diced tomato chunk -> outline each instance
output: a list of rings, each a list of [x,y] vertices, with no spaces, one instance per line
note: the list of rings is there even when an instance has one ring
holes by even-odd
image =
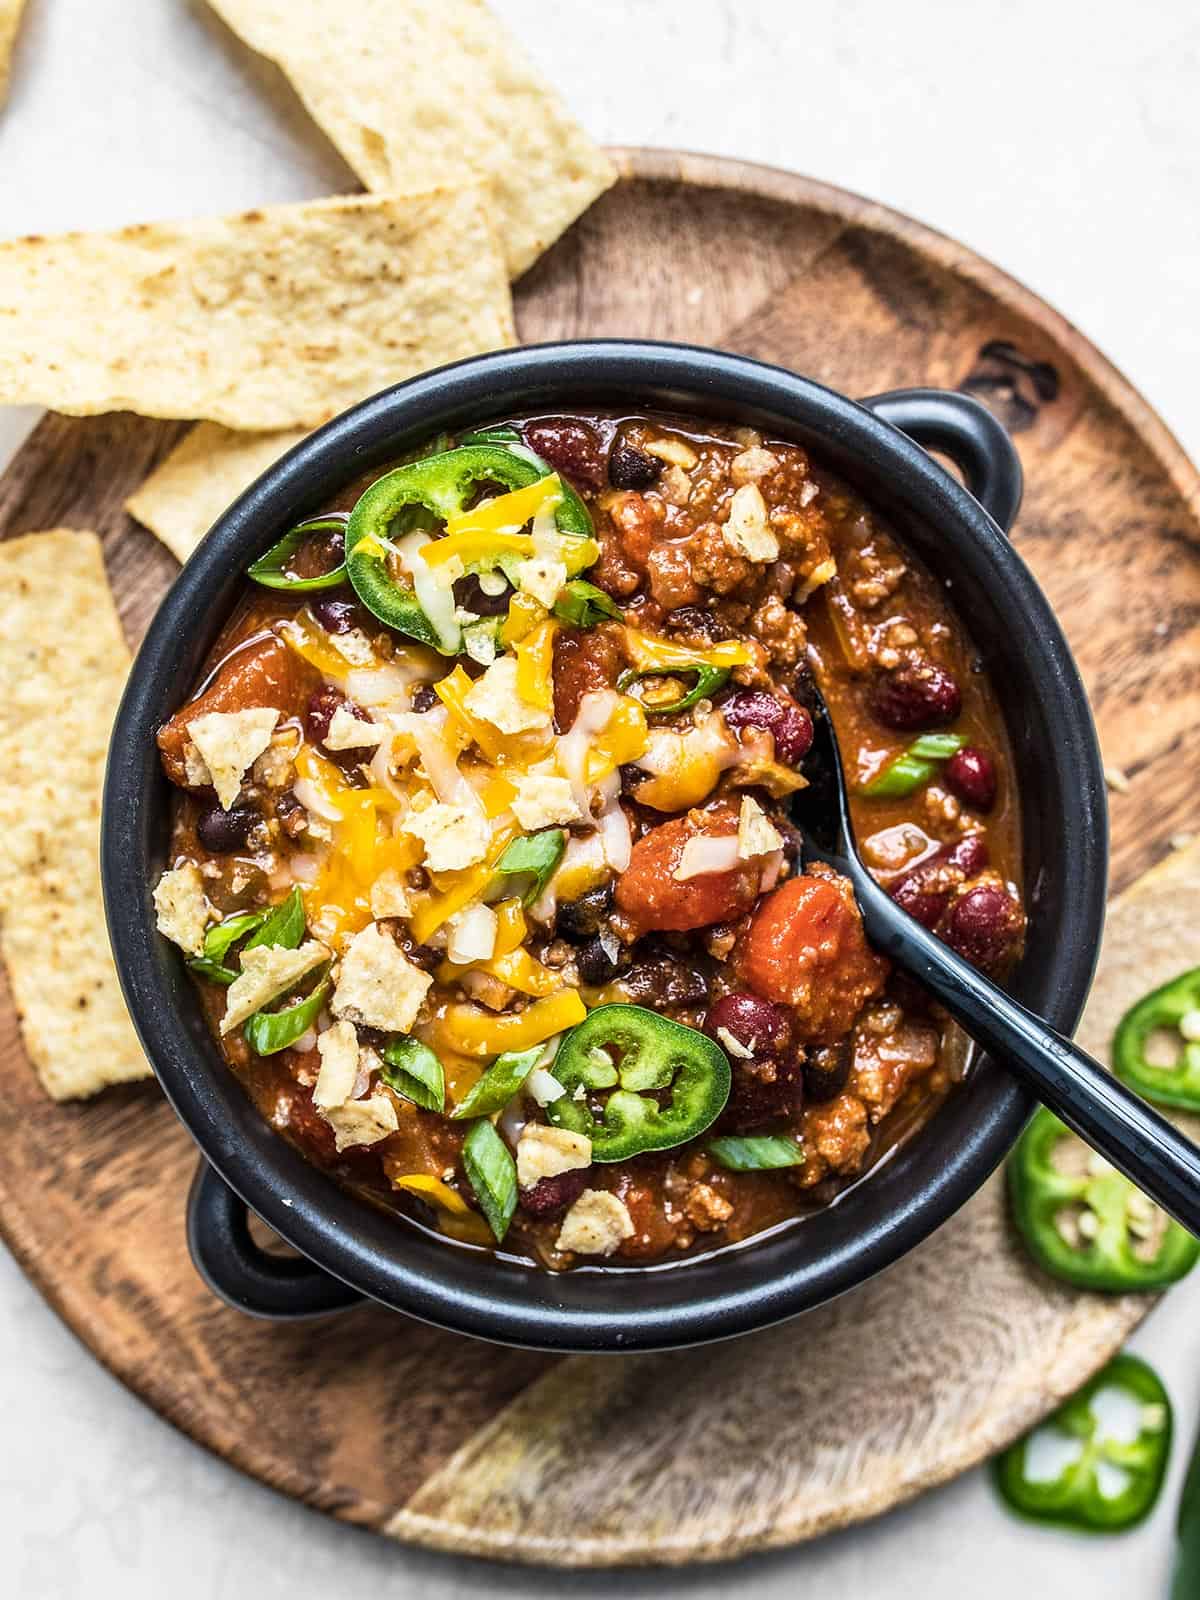
[[[741,977],[753,991],[764,997],[793,1007],[800,1038],[813,1043],[833,1042],[849,1029],[866,999],[883,988],[890,965],[868,947],[850,883],[834,873],[815,873],[798,876],[773,891],[758,908],[734,961]]]
[[[688,840],[702,834],[730,835],[737,831],[737,811],[729,802],[722,802],[705,812],[694,811],[650,829],[633,847],[630,865],[617,883],[615,895],[617,906],[636,926],[639,934],[651,931],[689,931],[736,919],[750,909],[758,895],[763,858],[755,858],[731,870],[709,873],[679,881],[673,875]]]
[[[206,690],[174,714],[159,730],[158,743],[166,776],[180,787],[186,786],[184,748],[187,741],[187,725],[202,715],[215,712],[228,713],[259,707],[275,707],[287,718],[301,717],[310,695],[322,682],[319,672],[274,635],[245,646],[230,655]]]

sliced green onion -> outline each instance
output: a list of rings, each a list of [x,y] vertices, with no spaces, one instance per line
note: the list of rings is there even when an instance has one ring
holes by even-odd
[[[209,981],[228,987],[236,980],[237,973],[219,962],[208,959],[202,956],[188,960],[189,970]]]
[[[504,445],[521,444],[521,436],[515,427],[505,425],[482,429],[463,435],[458,442],[460,446],[481,445]]]
[[[256,1011],[245,1023],[243,1033],[246,1042],[260,1055],[264,1056],[276,1053],[290,1046],[314,1025],[331,985],[326,976],[307,997],[275,1012]]]
[[[962,748],[966,742],[964,736],[952,733],[933,733],[920,736],[908,747],[907,755],[928,760],[946,760]]]
[[[287,572],[287,564],[304,541],[313,533],[344,529],[348,521],[348,513],[334,513],[305,520],[291,530],[248,568],[248,576],[261,585],[274,589],[295,592],[311,592],[339,586],[348,580],[344,561],[329,572],[307,579],[295,578]]]
[[[553,607],[553,615],[569,625],[579,628],[589,628],[607,618],[623,621],[624,614],[608,594],[597,586],[581,578],[574,578],[567,583]]]
[[[303,940],[306,928],[306,921],[302,897],[299,887],[294,887],[286,899],[270,911],[258,929],[242,948],[246,950],[262,946],[279,946],[290,949],[297,949]]]
[[[708,1151],[719,1164],[728,1170],[740,1172],[773,1170],[803,1165],[805,1158],[803,1149],[794,1137],[781,1135],[757,1136],[721,1136],[708,1141]]]
[[[545,1046],[540,1044],[522,1052],[506,1052],[500,1055],[476,1082],[468,1093],[450,1114],[454,1121],[488,1116],[505,1108],[521,1088],[535,1064],[544,1052]]]
[[[438,1057],[429,1046],[412,1037],[399,1037],[392,1040],[384,1050],[381,1077],[394,1091],[423,1109],[442,1113],[445,1105],[445,1084],[443,1067]]]
[[[205,936],[203,950],[203,959],[211,963],[220,963],[233,944],[262,925],[271,914],[271,907],[259,910],[236,913],[209,928]]]
[[[496,866],[496,874],[501,877],[530,876],[532,881],[523,896],[523,904],[529,906],[539,897],[559,863],[566,848],[566,832],[562,829],[550,829],[531,835],[524,835],[512,841],[501,856]]]
[[[966,742],[963,736],[956,734],[926,734],[912,742],[904,752],[889,763],[861,791],[865,796],[873,798],[900,798],[910,795],[936,775],[940,763],[956,753]]]
[[[462,1155],[465,1172],[497,1242],[502,1242],[511,1222],[517,1203],[517,1177],[515,1161],[506,1144],[488,1119],[481,1119],[472,1125],[463,1143]]]
[[[651,670],[627,669],[619,679],[616,687],[620,693],[629,693],[634,684],[647,677],[672,678],[695,673],[695,684],[681,698],[664,705],[648,702],[637,696],[648,715],[670,715],[688,709],[702,699],[709,699],[726,684],[730,677],[730,669],[703,664],[667,668],[656,668]]]

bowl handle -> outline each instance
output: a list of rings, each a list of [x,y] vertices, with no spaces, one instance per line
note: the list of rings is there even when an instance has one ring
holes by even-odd
[[[969,491],[1005,533],[1009,531],[1020,507],[1024,479],[1018,454],[1005,428],[988,409],[967,395],[928,387],[889,391],[863,399],[860,403],[927,450],[943,452],[963,471]]]
[[[347,1309],[362,1300],[359,1294],[303,1257],[278,1256],[261,1249],[250,1236],[247,1206],[204,1159],[198,1167],[190,1189],[187,1212],[187,1235],[190,1254],[199,1273],[212,1291],[232,1307],[252,1316],[275,1320],[297,1320]]]

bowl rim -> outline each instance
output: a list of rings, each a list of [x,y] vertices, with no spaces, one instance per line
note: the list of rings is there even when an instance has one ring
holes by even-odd
[[[391,1238],[382,1235],[374,1212],[315,1167],[271,1129],[219,1057],[180,957],[156,932],[151,895],[153,840],[166,814],[153,733],[190,687],[250,560],[341,483],[399,453],[405,438],[432,434],[448,420],[459,429],[543,398],[546,411],[619,392],[639,409],[760,413],[818,437],[826,452],[887,466],[888,484],[915,514],[963,534],[995,583],[997,613],[1022,616],[1032,685],[1055,713],[1055,735],[1045,761],[1061,793],[1076,795],[1055,842],[1072,895],[1039,982],[1047,1021],[1066,1032],[1078,1021],[1098,952],[1106,891],[1107,819],[1100,754],[1086,694],[1060,625],[1029,569],[979,503],[921,447],[857,402],[788,369],[703,347],[642,339],[556,341],[473,357],[394,386],[346,411],[287,452],[219,517],[160,604],[136,656],[113,728],[102,804],[101,869],[110,940],[131,1017],[166,1096],[202,1152],[240,1198],[303,1255],[368,1297],[443,1327],[494,1341],[563,1352],[661,1349],[734,1336],[812,1308],[864,1281],[929,1236],[981,1186],[1013,1143],[1034,1103],[1017,1081],[986,1060],[975,1069],[983,1110],[972,1122],[950,1118],[955,1136],[931,1175],[903,1193],[912,1153],[882,1166],[803,1226],[681,1264],[555,1274],[453,1245],[388,1218]],[[885,1188],[892,1203],[884,1220],[851,1230],[837,1221],[850,1197]],[[812,1256],[801,1245],[821,1218],[828,1248]],[[928,1138],[965,1086],[921,1130]],[[773,1267],[747,1271],[750,1253]]]

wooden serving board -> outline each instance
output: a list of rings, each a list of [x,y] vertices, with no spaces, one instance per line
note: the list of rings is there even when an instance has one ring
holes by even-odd
[[[7,991],[0,998],[0,1229],[32,1280],[101,1361],[160,1412],[238,1468],[352,1523],[430,1546],[561,1565],[702,1561],[796,1541],[877,1513],[967,1468],[1033,1422],[1115,1351],[1148,1308],[1146,1300],[1080,1297],[1036,1276],[1013,1244],[995,1181],[932,1239],[879,1279],[796,1323],[720,1346],[661,1356],[559,1359],[483,1346],[370,1307],[307,1327],[257,1324],[217,1303],[193,1272],[183,1241],[184,1203],[196,1153],[152,1084],[110,1092],[83,1106],[51,1105],[28,1070]],[[525,341],[586,335],[636,335],[716,344],[803,371],[853,395],[919,383],[965,388],[993,406],[1016,434],[1028,488],[1016,536],[1064,620],[1094,700],[1107,757],[1131,779],[1112,804],[1115,889],[1163,854],[1170,835],[1195,824],[1194,775],[1200,755],[1200,535],[1198,475],[1150,408],[1077,331],[1018,284],[956,244],[882,207],[787,173],[669,152],[617,152],[624,178],[519,285],[519,325]],[[130,642],[135,644],[177,564],[122,512],[122,502],[181,433],[182,425],[113,416],[43,421],[0,484],[0,531],[7,536],[62,524],[99,529]]]

